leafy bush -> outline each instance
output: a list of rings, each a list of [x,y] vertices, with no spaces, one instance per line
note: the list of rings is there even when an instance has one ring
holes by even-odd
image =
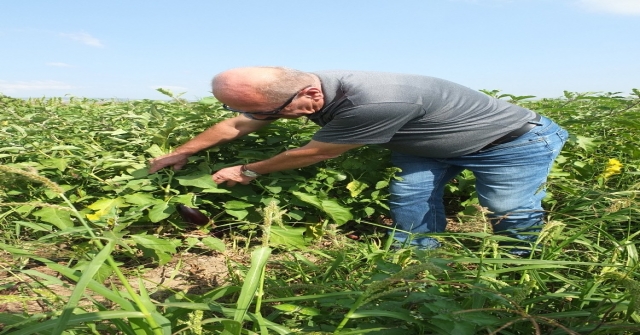
[[[20,299],[15,290],[37,294],[48,303],[48,313],[0,313],[0,334],[60,333],[197,334],[307,333],[374,334],[629,334],[638,332],[640,299],[637,242],[640,207],[638,203],[640,152],[636,135],[640,126],[640,91],[633,90],[634,97],[625,97],[617,93],[593,94],[565,93],[565,98],[533,100],[493,91],[484,92],[532,108],[562,124],[572,134],[552,171],[546,205],[549,221],[537,240],[538,250],[527,259],[512,257],[498,246],[503,237],[492,235],[482,209],[474,206],[473,175],[463,172],[450,186],[447,199],[463,221],[480,222],[478,231],[434,234],[444,242],[444,249],[428,252],[407,249],[389,250],[389,241],[374,236],[359,243],[345,239],[331,227],[352,223],[372,225],[377,217],[386,214],[387,186],[395,171],[388,165],[387,152],[375,147],[362,148],[315,166],[263,176],[250,185],[227,188],[212,183],[210,174],[221,167],[256,161],[306,143],[316,127],[301,120],[281,120],[257,133],[195,155],[183,171],[164,170],[149,176],[145,167],[149,159],[167,152],[227,115],[215,101],[186,102],[167,92],[172,101],[106,101],[77,98],[20,100],[0,95],[0,196],[1,247],[11,261],[2,263],[0,299]],[[164,266],[189,249],[206,253],[239,251],[253,249],[250,263],[229,256],[230,282],[197,295],[178,291],[158,301],[145,290],[141,278],[126,272],[141,259],[151,259]],[[174,210],[178,204],[197,207],[213,220],[204,226],[188,226]],[[68,246],[62,261],[43,254],[43,249],[55,244]],[[46,289],[54,284],[70,289],[69,296],[57,297]],[[62,278],[30,269],[33,262],[45,265]],[[225,233],[232,238],[220,240],[211,233]],[[182,271],[178,261],[173,272]]]

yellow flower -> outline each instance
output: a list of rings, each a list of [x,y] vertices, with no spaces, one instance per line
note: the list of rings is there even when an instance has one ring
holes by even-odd
[[[614,158],[610,159],[609,158],[607,165],[603,174],[601,175],[606,179],[607,179],[612,176],[618,174],[620,174],[622,169],[622,163],[618,160]]]

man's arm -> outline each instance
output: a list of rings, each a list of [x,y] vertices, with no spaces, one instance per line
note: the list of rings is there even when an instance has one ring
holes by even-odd
[[[247,164],[247,168],[260,174],[265,174],[273,172],[303,167],[317,163],[321,161],[337,157],[349,150],[363,146],[360,144],[335,144],[315,141],[311,140],[306,146],[289,150],[275,156],[269,159],[253,163]]]
[[[265,174],[273,172],[303,167],[317,163],[324,160],[337,157],[348,150],[363,146],[360,144],[336,144],[313,141],[302,147],[288,150],[273,157],[262,161],[252,163],[245,165],[248,169],[261,174]],[[221,169],[213,175],[213,181],[219,184],[225,182],[230,186],[232,186],[239,182],[243,184],[248,184],[253,178],[242,175],[242,165]]]
[[[214,125],[177,148],[171,153],[154,159],[150,161],[149,173],[153,173],[165,167],[172,166],[174,170],[178,170],[186,165],[188,157],[200,151],[232,140],[238,138],[255,131],[269,124],[271,121],[254,120],[241,115],[224,120]]]

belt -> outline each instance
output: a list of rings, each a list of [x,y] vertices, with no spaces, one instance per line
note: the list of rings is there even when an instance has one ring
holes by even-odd
[[[507,134],[495,140],[482,148],[485,149],[497,145],[509,142],[514,140],[526,133],[535,127],[541,125],[537,122],[542,118],[537,112],[534,119],[526,123],[526,124],[519,128],[510,132]]]

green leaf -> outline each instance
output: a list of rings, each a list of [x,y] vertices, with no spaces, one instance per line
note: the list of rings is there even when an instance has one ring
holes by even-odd
[[[631,128],[640,129],[640,121],[639,121],[636,119],[627,119],[619,118],[614,120],[613,121],[613,122]]]
[[[165,153],[158,145],[154,144],[146,150],[144,151],[148,153],[154,158],[164,155]]]
[[[55,146],[50,149],[50,150],[54,151],[61,150],[78,150],[82,149],[82,148],[70,145],[63,145],[59,146]]]
[[[122,308],[128,311],[135,311],[136,309],[131,301],[123,297],[120,291],[116,290],[112,290],[98,283],[94,280],[91,280],[87,286],[88,289],[105,298],[117,304]],[[78,282],[80,280],[80,276],[78,276],[76,271],[63,265],[45,260],[42,261],[46,263],[47,267],[74,281]]]
[[[371,216],[375,213],[375,209],[371,207],[366,207],[365,206],[364,211],[367,216]]]
[[[217,103],[218,103],[218,101],[215,97],[211,96],[210,97],[206,97],[199,100],[198,102],[199,104],[208,105],[213,105]]]
[[[301,200],[312,205],[326,213],[336,224],[341,225],[354,218],[349,208],[345,207],[341,205],[335,200],[331,199],[321,200],[316,196],[301,192],[297,191],[293,191],[292,193]]]
[[[367,188],[370,186],[368,184],[355,180],[347,184],[346,188],[350,191],[350,195],[355,198],[356,197]]]
[[[271,249],[267,247],[260,247],[251,253],[251,266],[245,278],[240,295],[237,302],[237,308],[234,317],[234,321],[241,322],[243,321],[247,313],[259,286],[261,283],[261,279],[264,272],[267,261],[271,253]]]
[[[244,219],[250,212],[243,208],[249,208],[255,205],[242,201],[232,200],[227,202],[223,205],[225,208],[225,212],[233,216],[239,220]]]
[[[179,204],[177,203],[183,204],[188,206],[193,202],[195,195],[194,193],[187,193],[183,194],[177,195],[171,198],[171,204]]]
[[[264,186],[264,188],[268,190],[270,192],[274,194],[278,194],[279,193],[282,191],[282,187],[280,186]]]
[[[245,218],[249,213],[247,210],[232,210],[229,209],[225,210],[226,213],[235,217],[236,219],[241,220]]]
[[[377,317],[386,317],[393,318],[405,321],[411,323],[419,324],[421,322],[412,316],[409,310],[397,311],[375,310],[360,310],[349,315],[349,318],[354,318]],[[450,333],[453,334],[458,334],[456,333]]]
[[[94,274],[93,279],[98,282],[102,283],[110,277],[113,273],[113,269],[107,264],[103,262],[97,272]],[[81,260],[72,268],[75,270],[81,271],[84,273],[90,265],[90,262],[85,260]]]
[[[0,249],[7,252],[11,253],[12,255],[19,256],[31,257],[35,255],[29,250],[24,248],[11,246],[6,244],[0,243]]]
[[[26,136],[28,135],[24,128],[14,124],[14,125],[10,126],[13,128],[17,130],[22,136]]]
[[[175,212],[175,208],[171,206],[165,202],[161,202],[153,206],[149,211],[149,218],[153,223],[159,222],[167,218]]]
[[[577,145],[586,151],[590,151],[598,147],[598,144],[594,138],[587,137],[578,135],[577,137],[576,135],[576,141]]]
[[[187,246],[187,248],[190,248],[194,246],[199,243],[200,243],[200,240],[198,238],[194,237],[189,237],[184,240],[184,241]]]
[[[273,225],[275,226],[271,226],[269,243],[274,246],[281,245],[292,247],[299,249],[305,249],[307,246],[307,240],[303,237],[307,227],[293,227],[279,226]]]
[[[225,194],[232,193],[232,191],[225,189],[221,188],[217,188],[217,186],[216,184],[216,188],[210,188],[204,189],[200,192],[204,193],[208,193]]]
[[[322,208],[333,220],[336,224],[341,225],[353,219],[353,216],[349,208],[345,207],[341,205],[335,200],[322,200],[321,205],[322,203]]]
[[[206,246],[211,249],[216,251],[223,252],[225,251],[226,247],[225,243],[221,240],[217,238],[213,237],[204,237],[201,242]]]
[[[322,204],[320,199],[316,196],[309,194],[297,191],[294,191],[291,193],[299,199],[314,206],[319,209],[322,209]]]
[[[304,211],[293,209],[286,211],[285,215],[292,219],[296,221],[302,221],[306,213]]]
[[[21,151],[23,151],[26,149],[23,147],[14,146],[12,147],[4,147],[0,148],[0,152],[7,151],[15,153],[17,153]]]
[[[192,174],[185,176],[176,177],[175,179],[178,181],[180,185],[197,187],[205,189],[217,189],[217,185],[212,179],[211,175],[198,173],[199,174]]]
[[[469,321],[463,320],[458,320],[454,321],[446,319],[441,319],[437,316],[429,320],[429,324],[430,323],[442,329],[447,329],[447,334],[466,335],[473,335],[477,334],[475,325]]]
[[[51,232],[53,228],[49,225],[32,222],[22,221],[13,221],[16,225],[21,226],[23,226],[32,229],[37,232]]]
[[[160,199],[158,199],[154,198],[151,194],[138,192],[139,193],[128,194],[123,197],[126,202],[131,204],[143,206],[146,205],[150,205],[156,203],[163,202],[165,202]]]
[[[68,160],[65,158],[49,158],[51,159],[41,160],[40,162],[43,166],[48,167],[52,167],[57,169],[62,172],[63,171],[67,169],[68,164]]]
[[[105,198],[99,199],[87,207],[95,211],[93,214],[87,214],[86,216],[89,220],[96,221],[100,219],[100,218],[108,213],[113,209],[117,207],[122,207],[126,206],[124,199],[118,197],[113,199]]]
[[[156,91],[160,92],[160,93],[169,97],[174,98],[175,96],[171,90],[162,88],[157,88]]]
[[[71,212],[68,211],[50,207],[45,207],[37,211],[33,212],[34,216],[40,217],[41,220],[45,222],[50,223],[58,228],[58,229],[63,230],[73,227],[75,225],[71,219]]]
[[[148,167],[144,167],[133,170],[131,169],[127,169],[128,173],[133,177],[137,179],[140,179],[149,175],[149,171]]]
[[[176,253],[176,248],[179,244],[178,240],[165,239],[161,239],[153,236],[147,235],[143,235],[140,234],[136,235],[132,235],[131,238],[137,245],[146,249],[154,252],[161,266],[171,260],[172,255]]]
[[[225,203],[224,202],[224,207],[227,209],[242,209],[251,207],[255,206],[253,204],[242,201],[232,200]]]
[[[138,311],[127,311],[117,310],[115,311],[106,311],[83,313],[71,316],[65,326],[70,326],[96,322],[104,320],[139,319],[145,318],[145,314]],[[38,334],[46,331],[50,331],[52,327],[56,326],[60,321],[57,317],[28,327],[22,328],[11,333],[13,335],[19,335]]]
[[[80,300],[84,294],[87,287],[94,276],[105,262],[112,250],[114,245],[114,241],[110,241],[95,257],[82,272],[82,274],[66,304],[56,326],[53,330],[52,334],[57,335],[61,334],[65,329],[70,319]]]
[[[300,306],[292,304],[279,304],[281,305],[272,306],[275,308],[281,311],[289,313],[299,313],[304,315],[313,316],[321,315],[321,310],[315,308],[309,307]]]
[[[375,189],[378,190],[385,188],[389,185],[389,182],[385,180],[384,180],[376,183]]]
[[[221,324],[224,326],[222,333],[221,331],[221,335],[241,335],[242,328],[242,324],[238,321],[225,319],[226,320],[221,320]]]
[[[146,235],[139,234],[135,235],[131,235],[132,240],[137,244],[145,247],[163,252],[174,253],[176,252],[176,244],[174,240],[167,239],[163,239],[150,235]]]

